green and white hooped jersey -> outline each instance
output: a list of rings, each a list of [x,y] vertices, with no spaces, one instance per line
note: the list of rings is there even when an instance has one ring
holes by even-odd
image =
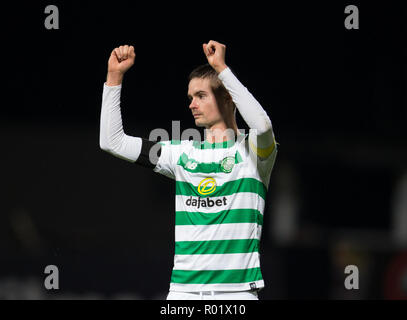
[[[264,284],[260,267],[259,245],[262,229],[266,195],[272,169],[276,158],[277,150],[275,142],[272,153],[262,161],[249,146],[248,135],[241,135],[237,140],[211,144],[207,142],[185,141],[169,141],[161,142],[161,154],[154,171],[176,180],[175,248],[174,265],[171,278],[170,290],[187,292],[202,291],[240,291],[263,288]]]

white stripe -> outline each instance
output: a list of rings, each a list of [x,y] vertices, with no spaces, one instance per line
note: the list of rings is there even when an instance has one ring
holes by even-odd
[[[184,151],[188,156],[188,158],[193,159],[199,162],[206,163],[218,162],[222,161],[226,157],[236,157],[237,151],[241,157],[243,161],[250,156],[244,148],[231,148],[229,149],[209,149],[199,150],[195,149],[188,153]]]
[[[163,174],[169,176],[168,172],[171,172],[172,167],[177,180],[191,183],[196,187],[204,178],[211,177],[215,178],[218,186],[220,186],[227,182],[243,178],[253,178],[259,181],[265,181],[267,177],[261,177],[262,171],[260,169],[257,157],[250,157],[251,153],[248,152],[249,148],[243,143],[240,144],[228,149],[197,149],[192,146],[192,142],[184,141],[183,140],[182,145],[170,145],[171,152],[167,147],[162,153],[155,171]],[[243,162],[235,165],[235,167],[230,174],[221,172],[215,174],[213,173],[192,173],[185,170],[182,166],[176,164],[182,153],[187,154],[189,158],[193,159],[199,162],[209,163],[214,162],[219,162],[227,156],[235,156],[237,150],[242,157]],[[167,146],[168,146],[168,142],[164,142]],[[171,153],[171,157],[167,156]],[[171,178],[175,177],[171,174]]]
[[[198,147],[194,147],[193,142],[184,140],[179,144],[173,144],[169,141],[161,141],[161,143],[172,148],[181,146],[182,152],[183,152],[189,155],[189,157],[201,162],[210,162],[222,160],[224,158],[219,158],[227,154],[231,154],[229,155],[234,156],[237,149],[243,158],[243,155],[248,155],[249,147],[248,140],[244,139],[228,148],[201,149]]]
[[[251,253],[220,254],[209,254],[187,255],[175,255],[174,260],[174,270],[221,270],[240,269],[244,269],[260,267],[258,254],[256,251]]]
[[[188,155],[188,158],[193,159],[199,162],[204,163],[220,162],[227,156],[235,157],[236,151],[238,151],[244,161],[236,165],[230,174],[222,172],[216,173],[192,173],[186,170],[181,165],[175,165],[177,181],[182,181],[191,183],[197,187],[202,180],[208,177],[212,177],[216,179],[218,187],[227,182],[244,178],[253,178],[260,181],[265,180],[261,177],[257,167],[256,158],[252,159],[247,151],[250,148],[245,148],[243,143],[237,150],[235,147],[227,150],[225,149],[196,149],[192,148],[192,150],[185,149],[183,152]],[[177,161],[181,153],[180,154],[176,154],[177,158],[172,160]]]
[[[186,292],[209,291],[240,291],[251,290],[250,284],[253,284],[253,282],[249,282],[245,283],[230,283],[208,284],[192,284],[170,283],[170,291]],[[256,284],[256,288],[264,288],[264,280],[259,280],[254,282]]]
[[[236,145],[230,148],[226,148],[204,149],[199,149],[192,147],[192,149],[187,151],[189,151],[189,158],[193,158],[195,160],[202,162],[214,162],[222,160],[225,155],[231,156],[235,156],[236,151],[238,151],[242,156],[242,152],[244,152],[244,147],[237,147]]]
[[[204,225],[181,225],[175,227],[175,241],[199,241],[222,240],[245,239],[257,239],[259,226],[255,223],[232,223],[230,224]]]
[[[227,153],[233,153],[237,150],[239,150],[239,154],[240,152],[243,157],[243,153],[249,153],[245,150],[249,150],[248,145],[249,147],[248,140],[244,138],[242,138],[233,144],[234,145],[228,144],[231,146],[227,148],[220,147],[214,148],[208,148],[202,149],[199,147],[195,147],[191,140],[189,143],[183,143],[184,147],[184,150],[188,151],[188,154],[193,154],[200,158],[194,160],[201,161],[205,161],[202,159],[212,159],[217,156]]]
[[[233,291],[229,292],[215,291],[188,292],[180,292],[170,291],[167,296],[167,300],[259,300],[257,291]]]
[[[189,196],[177,195],[175,200],[176,204],[176,211],[199,212],[209,213],[223,211],[221,210],[242,209],[255,209],[259,211],[263,214],[265,206],[265,201],[262,197],[257,194],[253,193],[236,193],[228,196],[212,197],[209,198],[216,203],[216,200],[222,200],[222,206],[202,207],[198,208],[194,206],[187,206],[186,201],[192,197]],[[226,206],[224,205],[223,198],[226,198]],[[197,200],[199,197],[193,197],[191,198]]]
[[[215,173],[194,173],[187,171],[180,165],[176,165],[175,169],[176,173],[177,181],[183,182],[187,182],[197,187],[202,180],[209,177],[214,178],[216,181],[217,186],[221,186],[226,183],[232,181],[245,178],[250,178],[255,179],[262,182],[258,169],[246,163],[242,162],[243,163],[236,164],[231,173],[225,173],[221,172]]]

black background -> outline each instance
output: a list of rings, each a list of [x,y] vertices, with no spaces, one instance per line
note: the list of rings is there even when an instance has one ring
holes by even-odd
[[[163,298],[168,289],[174,249],[174,186],[172,181],[143,168],[113,157],[99,149],[99,122],[102,93],[109,55],[114,47],[124,44],[135,45],[136,65],[126,74],[122,98],[123,125],[127,134],[148,138],[150,131],[156,128],[171,130],[171,121],[180,120],[182,129],[194,127],[187,100],[188,73],[195,67],[206,62],[201,44],[212,39],[227,45],[226,62],[270,115],[280,149],[271,179],[262,240],[262,268],[267,287],[262,291],[261,298],[385,298],[385,271],[392,255],[404,250],[391,242],[394,189],[407,165],[406,99],[406,7],[399,2],[296,2],[290,1],[267,3],[150,3],[129,1],[113,2],[36,2],[2,5],[2,61],[1,164],[2,170],[0,230],[0,294],[5,297],[104,297]],[[278,175],[287,164],[296,171],[294,183],[298,192],[298,229],[293,241],[283,245],[275,241],[272,227],[273,201],[279,192]],[[369,261],[369,275],[364,278],[364,291],[358,296],[343,289],[335,296],[335,286],[344,282],[343,268],[335,272],[335,254],[339,238]],[[44,266],[56,264],[60,271],[60,290],[55,293],[43,290]],[[344,7],[349,4],[357,5],[360,13],[360,30],[346,30]],[[60,30],[46,30],[44,8],[51,3],[59,7]],[[242,118],[238,115],[238,127],[247,128]],[[12,281],[14,290],[5,289]]]

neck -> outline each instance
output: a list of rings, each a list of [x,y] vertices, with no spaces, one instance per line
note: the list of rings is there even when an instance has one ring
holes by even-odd
[[[234,121],[229,125],[228,125],[224,122],[219,123],[205,129],[205,134],[206,140],[210,143],[217,143],[226,141],[235,140],[238,135],[239,135],[237,126],[235,121]]]

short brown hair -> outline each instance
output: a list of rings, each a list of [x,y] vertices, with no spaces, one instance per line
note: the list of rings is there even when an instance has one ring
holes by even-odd
[[[220,98],[223,103],[230,101],[235,110],[236,107],[228,91],[224,86],[222,82],[218,77],[217,73],[209,64],[205,64],[197,67],[191,72],[188,78],[189,82],[190,81],[195,78],[206,79],[210,79],[211,86],[212,90],[217,98]]]

